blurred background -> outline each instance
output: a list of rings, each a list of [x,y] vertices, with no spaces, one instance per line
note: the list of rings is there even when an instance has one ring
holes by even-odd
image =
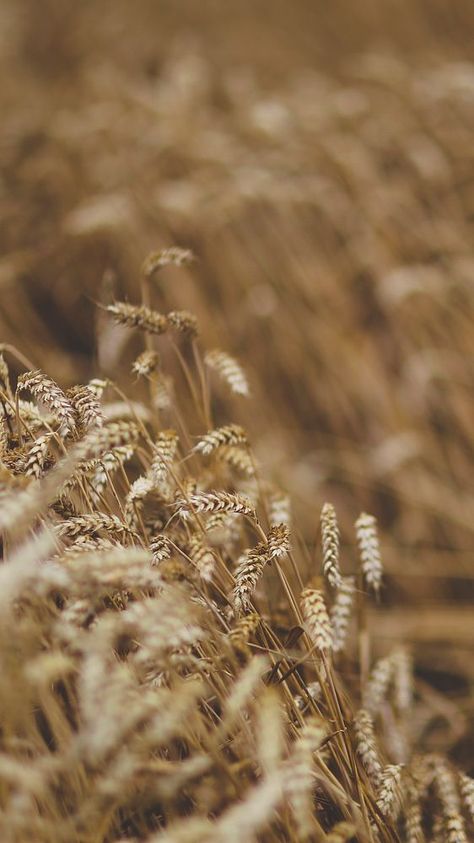
[[[249,372],[253,397],[245,406],[226,407],[224,418],[246,423],[265,472],[291,493],[299,523],[309,542],[315,540],[322,501],[333,501],[341,519],[348,570],[355,561],[353,522],[363,508],[379,517],[388,578],[377,620],[379,641],[404,638],[415,647],[421,675],[448,695],[448,715],[472,719],[474,570],[471,553],[474,510],[472,449],[474,148],[474,4],[439,0],[360,0],[356,3],[318,0],[135,0],[81,0],[2,0],[0,11],[0,160],[0,342],[12,343],[64,385],[85,380],[98,372],[116,376],[127,349],[113,340],[94,303],[114,296],[139,302],[139,265],[150,250],[172,245],[192,248],[197,260],[187,269],[167,268],[153,303],[159,308],[187,307],[198,315],[204,345],[221,347],[240,358]],[[466,743],[460,740],[455,752],[465,761]]]

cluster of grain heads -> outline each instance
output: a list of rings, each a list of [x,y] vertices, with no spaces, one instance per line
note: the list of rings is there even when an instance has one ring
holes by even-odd
[[[147,349],[134,361],[135,389],[146,398],[130,401],[117,384],[99,379],[65,390],[36,369],[20,377],[15,397],[5,361],[0,360],[2,398],[0,486],[4,560],[0,573],[2,735],[0,739],[0,837],[7,842],[64,843],[74,840],[110,843],[132,833],[137,843],[276,840],[348,843],[353,838],[391,843],[405,832],[408,843],[424,843],[426,827],[449,843],[464,843],[474,804],[473,780],[455,771],[446,759],[412,755],[423,738],[427,715],[413,691],[411,654],[401,645],[359,675],[352,647],[334,666],[332,655],[346,652],[357,580],[340,572],[339,531],[334,506],[325,503],[321,511],[322,578],[310,579],[298,605],[294,583],[301,583],[309,556],[303,540],[290,544],[290,500],[257,466],[246,431],[236,422],[222,420],[212,401],[210,372],[224,380],[235,395],[248,395],[247,381],[236,360],[219,351],[202,357],[198,338],[181,354],[174,332],[196,339],[196,320],[186,311],[155,312],[151,294],[146,306],[117,302],[108,309],[117,322],[144,330]],[[363,514],[356,524],[364,581],[378,593],[382,571],[374,518]],[[171,359],[187,389],[181,406],[180,388],[166,389],[166,425],[155,411],[163,364]],[[141,275],[147,291],[161,268],[189,261],[178,249],[149,257]],[[28,388],[34,401],[25,402],[18,395]],[[435,823],[425,820],[434,805]],[[160,359],[152,345],[164,344]],[[394,745],[404,739],[403,753]]]

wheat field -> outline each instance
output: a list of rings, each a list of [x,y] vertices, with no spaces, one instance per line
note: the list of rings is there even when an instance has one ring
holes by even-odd
[[[257,2],[84,2],[4,0],[0,9],[1,136],[0,228],[0,604],[0,838],[3,843],[243,843],[279,841],[329,843],[463,843],[474,837],[474,646],[472,538],[473,227],[474,9],[466,2],[361,3]]]

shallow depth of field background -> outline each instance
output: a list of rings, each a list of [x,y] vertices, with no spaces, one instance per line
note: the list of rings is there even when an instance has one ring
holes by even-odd
[[[189,269],[168,268],[155,292],[155,307],[186,307],[197,313],[206,347],[218,345],[239,357],[248,369],[254,397],[244,406],[228,407],[227,416],[246,425],[265,471],[291,492],[300,526],[308,542],[314,542],[322,501],[334,502],[342,524],[346,560],[355,559],[351,524],[363,508],[379,517],[388,579],[376,620],[378,643],[403,639],[413,645],[420,674],[445,693],[452,717],[461,719],[453,755],[467,767],[466,723],[473,719],[473,564],[472,420],[474,233],[474,5],[437,0],[332,2],[284,0],[89,2],[3,0],[0,9],[1,180],[0,185],[0,341],[14,344],[64,385],[83,381],[99,371],[117,378],[133,352],[134,337],[106,326],[95,305],[117,297],[139,302],[139,267],[148,251],[173,244],[192,248],[197,260]]]

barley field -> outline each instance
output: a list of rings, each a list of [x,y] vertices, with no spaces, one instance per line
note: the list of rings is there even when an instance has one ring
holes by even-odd
[[[115,0],[2,0],[0,7],[0,249],[0,841],[4,843],[464,843],[474,838],[473,387],[474,353],[474,5],[458,2],[228,0]]]

